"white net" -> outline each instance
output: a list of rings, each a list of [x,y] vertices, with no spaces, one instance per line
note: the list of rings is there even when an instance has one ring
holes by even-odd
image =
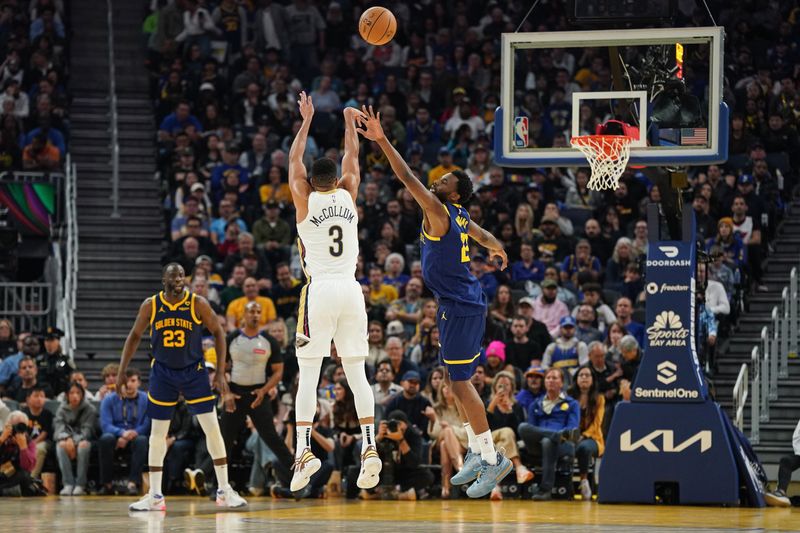
[[[585,135],[571,138],[571,145],[581,151],[586,157],[591,168],[591,175],[587,187],[592,190],[598,190],[617,189],[620,177],[626,168],[630,153],[631,137],[620,135]]]

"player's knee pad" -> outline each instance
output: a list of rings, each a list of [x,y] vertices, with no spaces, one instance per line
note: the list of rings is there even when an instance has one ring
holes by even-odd
[[[221,459],[226,457],[226,451],[224,441],[221,432],[216,414],[216,410],[210,412],[197,415],[197,419],[201,427],[205,434],[208,451],[212,459]]]
[[[344,371],[353,394],[357,414],[360,419],[374,416],[374,408],[375,402],[373,392],[366,377],[364,356],[355,358],[349,358],[342,361]]]
[[[164,458],[167,452],[166,440],[170,424],[170,420],[158,420],[154,419],[151,423],[151,430],[149,440],[148,461],[149,465],[158,467],[163,466]]]

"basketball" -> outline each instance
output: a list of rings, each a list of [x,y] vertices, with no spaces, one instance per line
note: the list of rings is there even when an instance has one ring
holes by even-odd
[[[364,12],[360,18],[359,25],[359,31],[362,38],[370,44],[378,46],[386,44],[391,41],[396,32],[397,26],[396,18],[391,11],[383,7],[371,7]]]

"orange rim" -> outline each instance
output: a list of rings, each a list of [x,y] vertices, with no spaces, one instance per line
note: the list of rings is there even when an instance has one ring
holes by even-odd
[[[610,159],[618,157],[619,147],[626,143],[630,143],[634,140],[633,137],[624,135],[586,135],[571,137],[571,144],[581,146],[599,145],[602,149],[604,155],[603,159],[609,158]]]

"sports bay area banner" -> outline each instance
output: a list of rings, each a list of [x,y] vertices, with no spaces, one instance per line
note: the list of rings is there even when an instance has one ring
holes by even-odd
[[[644,355],[632,388],[631,401],[636,402],[705,402],[708,396],[697,355],[695,329],[696,318],[695,285],[696,251],[693,239],[689,242],[675,241],[665,241],[650,243],[646,263],[646,314]]]

